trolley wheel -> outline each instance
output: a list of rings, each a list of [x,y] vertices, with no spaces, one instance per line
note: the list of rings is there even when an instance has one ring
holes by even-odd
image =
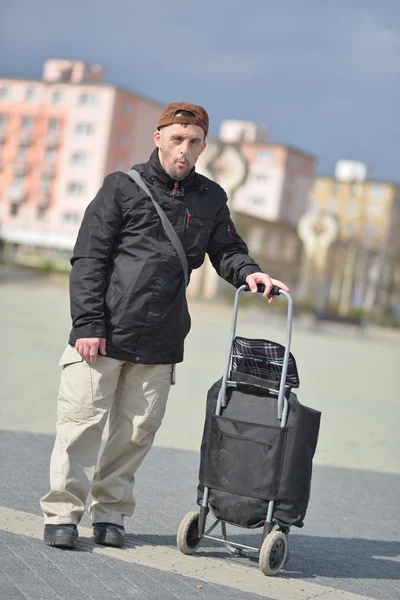
[[[198,531],[199,513],[193,511],[186,514],[182,520],[178,529],[177,536],[177,546],[182,553],[189,555],[194,553],[202,540],[198,536]]]
[[[288,540],[286,535],[281,531],[272,531],[264,540],[260,550],[259,561],[259,566],[264,575],[271,576],[276,575],[282,568],[285,563],[288,550]]]

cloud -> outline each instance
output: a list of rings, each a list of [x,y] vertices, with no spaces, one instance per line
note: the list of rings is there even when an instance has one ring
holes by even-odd
[[[316,153],[322,151],[321,162],[332,160],[334,156],[354,153],[357,148],[367,148],[384,173],[398,171],[398,143],[400,122],[397,117],[400,87],[400,53],[399,0],[338,0],[334,2],[285,0],[204,0],[184,5],[181,0],[115,0],[108,2],[70,0],[66,3],[58,3],[53,0],[3,0],[0,31],[0,75],[40,76],[42,64],[47,57],[70,57],[104,65],[109,81],[163,101],[184,97],[207,105],[215,123],[225,118],[240,118],[268,124],[273,136]]]

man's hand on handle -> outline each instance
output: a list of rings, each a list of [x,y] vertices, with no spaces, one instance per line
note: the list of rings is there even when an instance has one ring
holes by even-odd
[[[106,355],[106,338],[81,338],[77,340],[76,339],[75,348],[82,357],[82,358],[88,362],[93,363],[95,362],[99,351],[101,355]]]
[[[263,293],[264,298],[268,297],[268,301],[271,305],[275,301],[275,297],[270,295],[270,291],[274,285],[288,292],[290,291],[288,287],[282,282],[278,280],[271,278],[268,274],[259,272],[261,273],[254,273],[246,277],[246,282],[250,289],[252,293],[257,293],[257,284],[262,284],[265,286],[265,290]]]

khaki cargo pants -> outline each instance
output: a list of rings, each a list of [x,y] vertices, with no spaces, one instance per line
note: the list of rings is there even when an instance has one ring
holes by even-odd
[[[134,474],[151,448],[156,432],[162,421],[171,384],[174,380],[175,365],[142,365],[98,355],[96,362],[91,364],[83,360],[75,348],[68,345],[59,363],[63,367],[57,406],[57,433],[50,464],[50,492],[40,500],[46,524],[78,524],[82,518],[89,490],[93,496],[90,510],[92,522],[109,522],[122,525],[124,516],[132,516],[135,506],[135,501],[133,496]],[[96,467],[103,431],[109,414],[109,436],[96,471]]]

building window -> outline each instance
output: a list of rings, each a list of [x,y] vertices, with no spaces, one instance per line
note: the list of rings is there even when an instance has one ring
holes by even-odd
[[[37,219],[39,220],[43,220],[45,216],[46,212],[46,207],[42,205],[39,205],[37,209]]]
[[[376,199],[381,199],[385,194],[385,186],[381,184],[371,184],[369,187],[368,192],[370,197]]]
[[[59,105],[63,103],[63,93],[60,91],[54,91],[52,95],[52,103],[56,105]]]
[[[19,208],[19,204],[17,203],[12,203],[10,206],[10,215],[13,216],[17,216],[18,214]]]
[[[367,224],[365,228],[365,233],[370,236],[375,236],[377,232],[377,228],[376,224]]]
[[[257,151],[257,159],[263,160],[267,160],[271,159],[271,152],[268,150],[264,149]]]
[[[29,103],[34,101],[36,96],[36,91],[34,88],[30,88],[26,90],[25,97],[25,101]]]
[[[259,196],[256,196],[252,198],[252,204],[255,206],[260,207],[265,205],[265,200],[263,197]]]
[[[17,189],[21,189],[24,188],[25,184],[25,176],[23,175],[15,174],[13,180],[13,187]]]
[[[78,165],[83,165],[87,164],[88,156],[86,152],[75,152],[72,154],[71,161],[72,163]]]
[[[50,148],[48,148],[45,153],[45,162],[48,164],[53,164],[55,159],[55,153],[54,149]]]
[[[353,216],[353,217],[357,215],[359,211],[359,204],[355,202],[350,202],[347,207],[347,212],[348,216]]]
[[[50,189],[51,181],[50,179],[46,177],[42,177],[40,182],[40,186],[41,192],[47,193]]]
[[[79,219],[79,217],[77,213],[64,213],[63,218],[63,222],[67,224],[74,224],[78,223]]]
[[[4,128],[6,124],[7,119],[7,115],[3,114],[0,114],[0,129]]]
[[[127,132],[122,132],[120,138],[120,145],[123,146],[127,146],[128,142],[128,136]]]
[[[48,122],[48,131],[51,132],[58,132],[60,128],[60,119],[55,118],[51,118]]]
[[[262,173],[257,173],[255,176],[255,181],[258,183],[265,183],[267,180],[268,182],[268,177],[266,174]]]
[[[93,105],[95,104],[96,96],[93,94],[84,93],[80,95],[79,100],[79,104],[82,105]]]
[[[374,203],[370,204],[369,204],[367,208],[367,214],[370,216],[379,216],[382,214],[383,208],[382,204]]]
[[[78,123],[76,126],[75,130],[75,134],[78,135],[84,136],[88,136],[93,134],[94,128],[92,124],[88,123]]]
[[[345,225],[345,229],[346,233],[350,235],[354,233],[355,229],[354,224],[353,222],[347,222]]]
[[[25,116],[22,120],[22,124],[21,126],[24,131],[30,131],[32,128],[33,121],[33,117],[29,116]]]
[[[74,195],[79,195],[83,194],[84,190],[84,187],[82,183],[80,183],[72,182],[68,184],[67,190],[69,194]]]
[[[9,89],[7,87],[3,86],[1,87],[0,88],[0,99],[3,100],[7,98],[9,94]]]
[[[132,114],[132,108],[133,108],[131,103],[128,102],[124,104],[123,114],[126,116],[128,116]]]
[[[23,161],[27,159],[28,153],[28,148],[25,146],[19,146],[18,151],[17,158],[19,161]]]

